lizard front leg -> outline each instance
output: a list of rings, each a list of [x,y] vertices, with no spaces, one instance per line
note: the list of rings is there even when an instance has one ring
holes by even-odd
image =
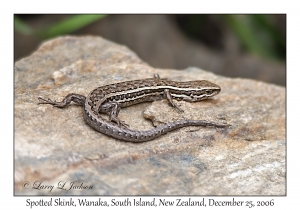
[[[114,122],[120,126],[127,127],[129,127],[129,125],[119,119],[118,116],[121,107],[120,106],[117,102],[107,102],[102,104],[101,104],[99,108],[99,112],[109,112],[109,120],[113,122]]]

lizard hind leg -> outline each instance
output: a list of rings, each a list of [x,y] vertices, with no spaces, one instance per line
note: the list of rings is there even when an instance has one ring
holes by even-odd
[[[39,103],[37,104],[51,104],[52,106],[61,108],[65,107],[71,103],[72,102],[73,102],[77,105],[79,105],[83,106],[85,102],[86,97],[85,96],[73,93],[71,93],[67,95],[62,101],[58,102],[54,100],[49,99],[45,99],[41,97],[38,97]]]

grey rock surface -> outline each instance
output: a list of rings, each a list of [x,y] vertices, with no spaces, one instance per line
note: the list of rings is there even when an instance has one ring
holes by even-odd
[[[155,69],[140,60],[136,54],[127,48],[98,37],[84,36],[86,37],[62,37],[46,42],[33,54],[15,63],[15,105],[14,110],[15,142],[15,195],[22,195],[286,195],[286,171],[286,149],[285,92],[285,88],[253,80],[225,78],[193,67],[181,71],[169,69]],[[119,116],[132,128],[140,130],[150,129],[158,124],[186,118],[225,122],[231,124],[230,128],[223,129],[196,127],[189,127],[171,132],[155,140],[143,143],[134,143],[119,141],[97,132],[87,125],[83,118],[83,108],[72,104],[65,109],[54,108],[50,105],[37,105],[39,96],[60,100],[70,92],[86,95],[96,87],[118,82],[152,77],[155,72],[161,77],[177,81],[208,80],[222,87],[222,92],[213,99],[197,103],[176,102],[185,112],[179,113],[167,104],[166,100],[140,104],[122,109]],[[64,190],[59,188],[69,189],[73,182],[79,189]]]

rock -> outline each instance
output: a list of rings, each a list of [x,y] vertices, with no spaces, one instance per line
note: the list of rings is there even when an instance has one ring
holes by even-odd
[[[253,80],[226,78],[192,67],[181,71],[168,69],[155,69],[140,60],[137,55],[125,47],[113,43],[99,37],[86,36],[84,37],[62,37],[46,42],[30,56],[15,63],[15,194],[20,195],[172,195],[285,195],[285,88]],[[122,109],[119,116],[134,129],[143,130],[150,129],[155,125],[185,118],[198,119],[229,123],[231,127],[223,129],[196,127],[189,127],[174,131],[154,140],[143,143],[135,143],[120,141],[97,132],[84,122],[82,107],[74,105],[61,109],[46,105],[37,105],[39,96],[60,100],[70,92],[86,95],[96,87],[117,82],[153,77],[156,72],[162,77],[177,81],[208,80],[221,86],[222,92],[213,99],[197,103],[176,102],[185,112],[180,114],[164,100],[136,105]],[[58,188],[69,187],[72,181],[82,189],[63,190]]]

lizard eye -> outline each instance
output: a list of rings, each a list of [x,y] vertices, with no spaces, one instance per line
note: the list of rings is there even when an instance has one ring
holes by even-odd
[[[209,96],[210,95],[214,92],[211,90],[206,90],[206,92]]]

